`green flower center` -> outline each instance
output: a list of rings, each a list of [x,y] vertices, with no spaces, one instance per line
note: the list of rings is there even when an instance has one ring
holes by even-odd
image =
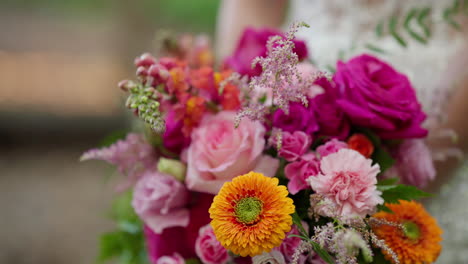
[[[247,197],[238,201],[236,205],[235,206],[235,213],[237,220],[238,221],[245,224],[253,224],[257,221],[260,214],[261,214],[263,205],[261,201],[258,199],[254,197]]]
[[[416,224],[413,222],[405,222],[404,224],[403,222],[404,231],[404,235],[409,238],[413,240],[415,240],[419,239],[420,235],[420,229],[417,224]]]

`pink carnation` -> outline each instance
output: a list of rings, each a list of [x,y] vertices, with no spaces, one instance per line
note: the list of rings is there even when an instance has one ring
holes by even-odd
[[[288,132],[282,132],[282,142],[281,147],[278,153],[279,156],[284,158],[290,162],[294,161],[298,159],[307,152],[311,145],[312,141],[312,137],[309,135],[301,131],[296,131],[292,133]]]
[[[402,183],[407,184],[414,185],[421,188],[427,186],[428,182],[434,179],[436,175],[436,173],[429,148],[428,148],[423,139],[409,139],[403,141],[396,149],[393,154],[396,160],[396,164],[390,170],[386,171],[385,176],[390,177],[400,177]]]
[[[315,192],[321,195],[330,202],[336,205],[338,215],[349,217],[350,216],[359,216],[363,217],[368,214],[374,212],[376,206],[383,203],[383,199],[380,197],[381,192],[376,189],[377,178],[376,177],[380,170],[378,164],[372,165],[372,159],[367,159],[359,153],[353,150],[347,149],[342,149],[337,152],[329,155],[323,158],[320,163],[321,173],[315,177],[308,178],[308,181]]]
[[[301,160],[290,163],[285,167],[285,176],[289,181],[287,186],[290,193],[295,194],[301,190],[308,189],[309,185],[306,180],[310,177],[319,174],[320,169],[320,165],[317,159],[314,154],[310,153],[311,154],[304,155]]]
[[[147,172],[139,181],[136,185],[134,190],[132,204],[135,211],[140,217],[155,233],[160,234],[165,228],[179,226],[186,227],[189,223],[189,210],[185,207],[188,201],[188,192],[183,184],[171,176],[157,172]]]
[[[195,247],[197,255],[202,261],[203,263],[208,264],[224,264],[230,259],[227,251],[220,243],[216,238],[212,228],[209,224],[199,229],[199,235],[195,243]]]
[[[171,256],[163,256],[158,259],[156,263],[157,264],[185,264],[185,260],[184,259],[180,254],[176,253],[175,253]]]
[[[344,148],[348,148],[348,147],[347,143],[340,141],[336,139],[333,139],[320,146],[316,149],[316,151],[320,156],[322,158],[330,154],[338,152],[339,150]]]
[[[82,161],[95,159],[96,160],[103,160],[117,166],[118,171],[128,177],[125,182],[118,186],[118,190],[124,190],[132,186],[141,177],[145,170],[154,169],[156,166],[158,155],[152,146],[146,141],[142,135],[132,133],[127,135],[125,139],[119,140],[110,146],[99,149],[92,149],[84,153],[81,157]]]

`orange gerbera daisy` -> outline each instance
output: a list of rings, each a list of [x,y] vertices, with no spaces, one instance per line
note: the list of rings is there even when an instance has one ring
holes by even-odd
[[[292,219],[291,215],[295,210],[292,199],[287,197],[288,192],[285,186],[278,186],[278,178],[269,178],[260,173],[251,172],[235,178],[230,182],[225,183],[218,194],[214,199],[209,212],[212,219],[211,224],[217,239],[226,249],[230,250],[234,253],[243,256],[253,256],[268,252],[281,244],[286,232],[290,231],[292,223]]]
[[[387,246],[395,252],[401,264],[422,264],[433,263],[438,257],[441,250],[441,245],[440,245],[442,230],[437,224],[435,219],[431,216],[428,213],[420,203],[401,200],[399,204],[386,204],[387,207],[391,209],[394,213],[380,212],[376,213],[373,217],[387,220],[388,221],[401,224],[404,228],[404,230],[398,227],[383,224],[373,227],[373,230],[379,238],[385,240]],[[392,260],[391,256],[387,252],[383,252],[385,256],[388,260]]]

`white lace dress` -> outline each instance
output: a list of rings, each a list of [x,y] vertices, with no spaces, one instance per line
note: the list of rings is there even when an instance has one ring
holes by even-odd
[[[464,48],[468,48],[467,23],[462,23],[463,32],[456,31],[442,20],[444,9],[453,4],[453,1],[433,0],[320,0],[292,0],[289,12],[289,21],[303,21],[309,24],[311,28],[299,30],[298,37],[307,41],[310,53],[315,63],[323,69],[330,66],[334,66],[337,60],[342,59],[346,60],[351,57],[363,53],[374,53],[365,46],[370,44],[386,51],[386,54],[375,54],[391,64],[400,71],[408,75],[414,86],[425,111],[430,115],[425,125],[430,129],[443,120],[442,110],[449,101],[454,87],[468,71],[468,53]],[[442,187],[437,197],[427,204],[429,210],[437,219],[444,231],[443,251],[437,263],[468,263],[468,207],[463,203],[468,200],[468,163],[467,163],[451,178],[450,183]],[[402,24],[408,11],[414,8],[431,7],[432,33],[427,45],[420,43],[409,36],[403,28]],[[374,28],[383,20],[386,26],[393,16],[399,17],[398,31],[407,43],[407,48],[402,47],[389,33],[379,38]]]

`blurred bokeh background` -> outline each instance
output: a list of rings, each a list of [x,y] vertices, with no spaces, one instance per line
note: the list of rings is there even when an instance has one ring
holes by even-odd
[[[97,162],[79,163],[80,154],[85,150],[97,145],[100,140],[113,131],[127,128],[126,110],[122,106],[122,94],[116,85],[119,80],[133,77],[133,58],[145,51],[154,51],[156,32],[163,29],[179,32],[202,32],[213,34],[218,4],[216,0],[0,0],[0,263],[11,264],[48,263],[94,263],[97,252],[97,235],[112,228],[112,222],[105,217],[113,196],[113,179],[108,177],[113,171],[105,164]]]

